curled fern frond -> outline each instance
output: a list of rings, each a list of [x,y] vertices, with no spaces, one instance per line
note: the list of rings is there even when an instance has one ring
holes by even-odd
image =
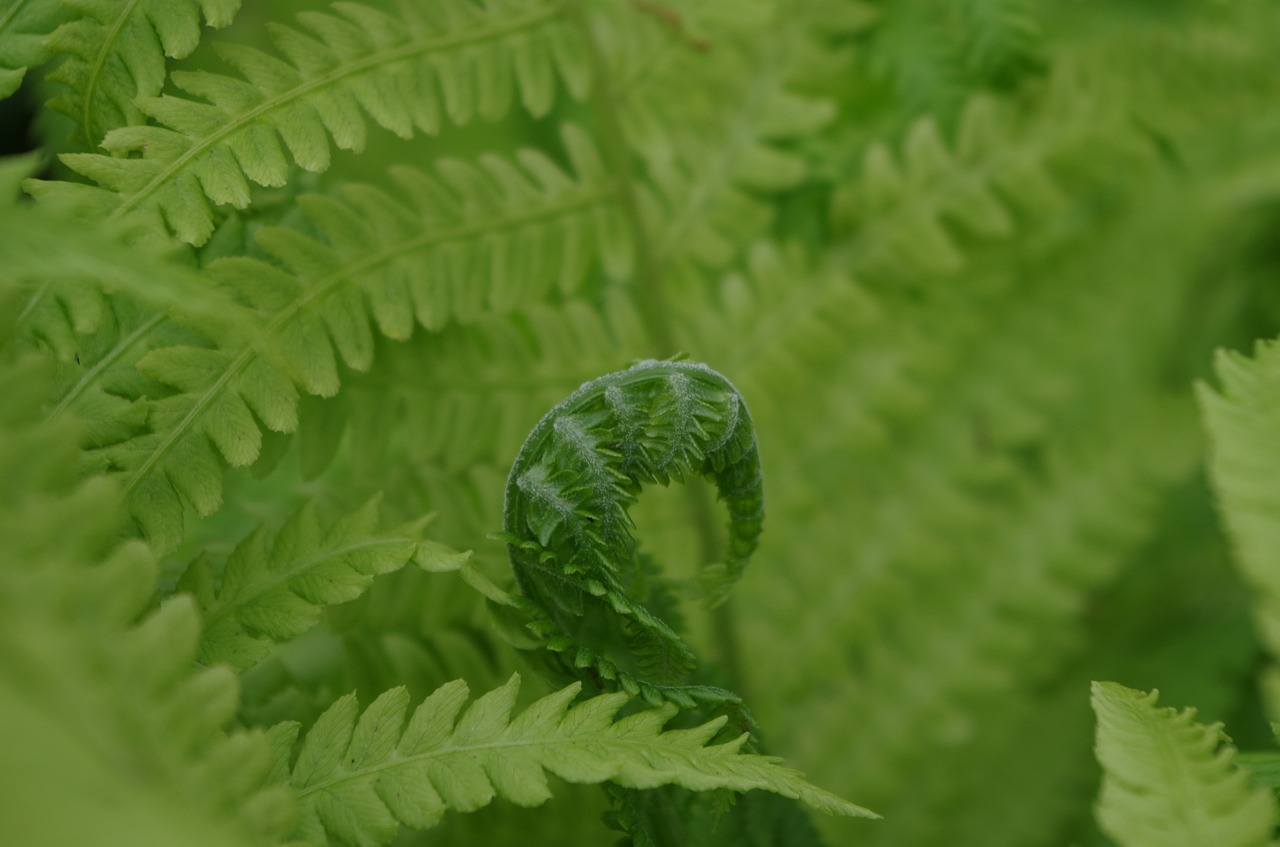
[[[397,17],[359,3],[336,3],[331,13],[309,12],[298,16],[303,29],[277,26],[271,32],[283,59],[253,48],[223,44],[219,51],[241,76],[221,75],[203,71],[173,73],[173,84],[197,100],[172,95],[139,98],[138,108],[159,126],[125,126],[108,133],[101,145],[112,155],[68,154],[63,161],[117,196],[105,204],[116,218],[138,214],[166,224],[182,241],[204,243],[214,230],[210,202],[244,208],[249,204],[249,182],[275,187],[286,184],[291,160],[307,171],[325,171],[330,161],[330,141],[343,149],[361,150],[367,137],[366,117],[402,136],[439,131],[443,115],[460,125],[477,115],[491,120],[507,113],[517,89],[526,108],[535,115],[545,114],[554,100],[556,71],[573,93],[583,95],[589,78],[578,32],[565,21],[563,4],[538,0],[492,0],[484,5],[461,0],[427,4],[403,4]],[[52,182],[45,191],[62,190]]]
[[[714,692],[667,686],[639,679],[627,667],[604,654],[613,648],[591,633],[617,615],[623,619],[627,646],[670,668],[672,682],[691,669],[695,658],[686,644],[628,590],[637,577],[636,549],[628,509],[637,501],[642,485],[705,476],[714,482],[730,513],[727,561],[703,570],[704,585],[712,599],[720,599],[742,572],[756,546],[763,522],[763,494],[760,462],[753,426],[743,398],[726,378],[697,363],[647,360],[587,383],[546,414],[529,435],[509,474],[504,505],[504,526],[510,560],[521,589],[541,613],[534,625],[575,667],[588,667],[651,700],[719,698]]]
[[[101,0],[66,0],[62,3],[82,15],[62,25],[51,36],[47,45],[56,53],[66,54],[66,58],[48,77],[68,87],[49,103],[77,123],[77,134],[86,144],[95,145],[105,132],[122,126],[142,124],[146,118],[134,100],[159,94],[165,80],[165,57],[182,58],[191,53],[199,43],[201,17],[211,28],[230,25],[242,0],[136,0],[124,4]]]
[[[206,554],[191,563],[177,587],[191,592],[202,610],[203,622],[199,659],[206,664],[227,663],[241,670],[254,664],[266,654],[271,641],[281,641],[301,634],[318,620],[325,606],[346,602],[361,595],[378,575],[393,572],[413,560],[429,572],[460,569],[468,556],[418,538],[420,525],[379,533],[376,498],[351,514],[336,521],[323,523],[313,502],[301,508],[270,543],[263,527],[238,544],[222,569],[220,584],[215,589],[215,568]]]
[[[740,752],[746,736],[709,746],[725,724],[723,717],[690,729],[662,730],[677,710],[669,705],[614,719],[630,698],[619,691],[573,704],[582,687],[577,682],[538,700],[512,719],[521,679],[516,674],[504,685],[482,696],[463,711],[470,691],[461,679],[437,689],[405,720],[410,695],[403,687],[385,692],[361,714],[354,694],[340,699],[318,720],[305,739],[290,778],[302,810],[297,835],[309,843],[326,843],[326,832],[349,844],[373,847],[392,841],[401,823],[422,829],[437,825],[446,810],[473,812],[500,796],[522,806],[538,806],[551,797],[546,771],[573,783],[612,782],[637,789],[675,784],[694,790],[769,791],[800,800],[815,809],[838,815],[875,818],[875,814],[806,783],[798,773],[780,766],[775,758]]]

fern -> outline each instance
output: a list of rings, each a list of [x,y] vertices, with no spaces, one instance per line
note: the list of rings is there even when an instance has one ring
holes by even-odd
[[[1125,847],[1148,845],[1269,845],[1276,811],[1274,798],[1268,791],[1248,788],[1246,773],[1233,766],[1234,750],[1222,744],[1221,727],[1196,724],[1192,710],[1155,709],[1157,692],[1145,694],[1111,683],[1094,683],[1093,704],[1098,717],[1097,753],[1105,772],[1098,813],[1102,827]]]
[[[400,822],[422,829],[436,825],[445,810],[475,811],[499,796],[523,806],[538,806],[551,796],[544,769],[570,782],[598,783],[608,779],[627,786],[646,788],[675,783],[694,789],[768,790],[798,799],[833,815],[871,816],[867,811],[807,785],[795,772],[779,767],[773,759],[738,752],[745,737],[708,747],[726,719],[722,718],[692,729],[662,731],[674,711],[670,706],[614,720],[628,695],[606,694],[570,706],[581,689],[577,683],[536,701],[513,719],[509,716],[519,690],[520,678],[514,675],[505,686],[484,695],[458,717],[469,691],[460,681],[439,688],[404,721],[408,698],[404,689],[394,689],[381,696],[361,714],[352,695],[337,701],[307,734],[290,778],[303,809],[298,836],[321,843],[326,831],[353,845],[378,845],[392,840]]]
[[[888,3],[877,0],[476,0],[283,3],[140,2],[0,0],[0,79],[9,134],[41,148],[0,168],[0,731],[12,741],[0,766],[0,817],[21,844],[108,843],[621,843],[634,845],[933,844],[1033,847],[1100,844],[1086,681],[1123,678],[1226,719],[1241,750],[1271,745],[1262,716],[1275,709],[1266,470],[1272,348],[1220,358],[1220,389],[1192,390],[1217,346],[1238,350],[1280,332],[1277,175],[1280,20],[1268,2],[1036,4],[1018,0]],[[789,794],[742,790],[785,772],[758,752],[784,754],[826,788],[875,807],[885,821],[813,815]],[[1249,833],[1265,833],[1269,811],[1226,770],[1189,751],[1209,781],[1184,791],[1184,811],[1243,800]],[[1122,838],[1159,796],[1110,789],[1101,822]],[[1149,761],[1142,732],[1105,743],[1104,766]],[[1190,723],[1133,701],[1149,730],[1173,736]],[[407,760],[405,726],[431,728],[441,746]],[[1210,429],[1212,492],[1199,477],[1201,417]],[[768,478],[770,532],[760,533],[760,479]],[[1213,522],[1214,493],[1240,572]],[[517,698],[513,672],[546,686]],[[462,681],[485,696],[464,713]],[[624,756],[608,746],[640,726]]]
[[[60,26],[49,38],[48,46],[54,53],[67,54],[65,59],[48,78],[68,87],[50,103],[75,121],[79,138],[93,147],[107,130],[142,122],[143,114],[134,103],[137,98],[159,95],[165,80],[165,57],[181,58],[192,52],[199,42],[200,17],[211,27],[227,27],[240,6],[240,0],[182,0],[177,3],[136,0],[123,4],[91,0],[66,3],[82,16]]]
[[[535,191],[527,176],[505,161],[489,160],[485,174],[458,163],[440,166],[464,196],[482,198],[454,208],[439,183],[413,170],[399,173],[420,211],[413,213],[378,191],[349,186],[350,205],[321,197],[303,198],[302,206],[327,241],[318,241],[286,227],[260,229],[257,240],[292,273],[261,261],[235,256],[212,261],[207,270],[221,290],[236,292],[253,306],[241,312],[243,324],[257,323],[257,329],[228,335],[219,349],[191,343],[153,349],[138,364],[142,373],[177,392],[149,402],[149,432],[101,449],[97,462],[128,475],[124,488],[136,504],[142,531],[160,547],[169,550],[179,542],[184,503],[207,515],[219,507],[223,461],[241,467],[257,460],[262,442],[260,427],[287,434],[295,429],[299,394],[333,396],[340,386],[334,347],[349,367],[367,370],[374,355],[369,313],[388,336],[405,338],[411,330],[410,311],[429,327],[474,315],[483,308],[509,309],[535,295],[510,284],[507,267],[525,266],[533,293],[553,285],[573,288],[610,231],[608,207],[592,207],[599,195],[577,191],[548,160],[531,152],[521,157],[524,168],[544,182],[546,193]],[[579,134],[567,129],[568,144],[584,172],[593,169],[591,147]],[[492,262],[490,291],[470,284],[470,275]]]
[[[740,395],[723,377],[701,364],[643,361],[629,369],[588,382],[549,412],[530,434],[513,465],[507,484],[504,522],[511,563],[523,591],[548,617],[535,623],[554,650],[568,651],[571,665],[586,666],[655,702],[667,696],[690,706],[693,699],[717,700],[725,695],[702,689],[672,689],[637,678],[599,648],[582,642],[568,616],[586,616],[585,626],[599,616],[597,605],[627,619],[636,628],[628,640],[649,654],[657,650],[670,679],[678,679],[693,667],[693,655],[672,629],[628,593],[635,544],[628,527],[627,511],[644,483],[667,483],[697,474],[713,479],[730,512],[730,534],[726,562],[705,569],[702,578],[713,599],[722,599],[727,586],[739,577],[756,545],[762,525],[763,505],[759,458],[750,416]]]
[[[155,575],[155,559],[139,541],[119,542],[119,524],[124,515],[118,491],[104,479],[78,484],[67,458],[75,452],[76,428],[67,418],[47,426],[37,415],[49,379],[47,369],[7,363],[0,386],[7,398],[0,428],[0,470],[7,481],[0,511],[0,603],[4,620],[0,635],[6,660],[0,672],[0,719],[13,735],[4,767],[20,769],[25,777],[0,799],[6,832],[31,844],[65,843],[85,826],[104,829],[115,844],[126,829],[161,841],[199,832],[197,843],[213,845],[268,843],[286,835],[293,819],[292,798],[272,782],[271,765],[282,737],[277,733],[223,731],[235,710],[236,682],[227,669],[199,670],[193,665],[199,621],[192,604],[180,599],[148,612],[147,601]],[[50,813],[58,808],[75,814],[71,817]]]
[[[224,46],[221,54],[244,78],[199,71],[174,75],[174,83],[206,103],[170,95],[141,98],[136,105],[161,126],[125,126],[108,133],[101,145],[114,155],[66,154],[63,161],[116,195],[98,201],[114,218],[143,214],[160,217],[181,240],[202,245],[213,232],[213,212],[208,202],[243,208],[249,204],[249,181],[270,187],[286,184],[290,158],[305,170],[322,171],[329,167],[329,139],[340,148],[358,150],[365,146],[365,115],[404,137],[415,129],[432,134],[439,130],[442,110],[455,123],[467,123],[475,113],[492,120],[509,109],[518,69],[522,102],[537,115],[549,109],[554,89],[552,63],[580,94],[585,80],[575,33],[563,22],[559,5],[530,2],[496,2],[484,7],[456,0],[429,11],[417,8],[407,20],[398,20],[373,7],[351,3],[334,6],[336,13],[308,13],[299,18],[306,31],[280,26],[273,35],[286,61],[254,48]]]
[[[203,556],[188,567],[177,588],[193,593],[204,620],[199,659],[208,664],[223,662],[245,669],[265,656],[270,640],[282,641],[298,635],[315,623],[324,607],[354,599],[370,586],[375,576],[396,570],[412,560],[428,571],[458,570],[466,557],[437,544],[416,539],[416,526],[386,534],[376,534],[377,503],[372,501],[353,514],[323,526],[313,503],[302,507],[269,545],[262,529],[239,544],[223,566],[219,588],[215,592],[213,563]]]
[[[1277,490],[1271,470],[1277,455],[1273,434],[1277,399],[1280,395],[1276,342],[1258,343],[1253,360],[1231,352],[1218,355],[1216,366],[1222,385],[1220,392],[1200,385],[1200,400],[1213,449],[1211,468],[1227,526],[1235,544],[1241,569],[1259,595],[1253,610],[1265,646],[1274,658],[1279,647],[1275,602],[1278,589],[1272,539],[1276,530]],[[1268,705],[1273,715],[1280,700],[1274,666],[1267,676]]]

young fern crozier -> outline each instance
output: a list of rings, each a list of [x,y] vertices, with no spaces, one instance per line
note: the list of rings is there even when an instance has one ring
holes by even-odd
[[[728,691],[678,684],[694,666],[694,654],[671,627],[646,607],[645,576],[628,512],[645,484],[682,481],[692,475],[709,477],[728,506],[730,521],[726,562],[704,568],[700,576],[702,592],[713,602],[721,601],[730,585],[740,576],[757,543],[763,520],[762,474],[754,430],[744,399],[725,377],[698,363],[648,360],[586,383],[542,418],[521,448],[506,483],[504,538],[519,586],[534,608],[531,628],[548,638],[548,648],[565,654],[572,667],[589,669],[652,702],[670,701],[685,705],[736,701]],[[604,655],[617,647],[627,650],[627,656]]]

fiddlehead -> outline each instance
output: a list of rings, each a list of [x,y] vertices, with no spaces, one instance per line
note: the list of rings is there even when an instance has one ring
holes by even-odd
[[[737,697],[720,689],[679,684],[695,664],[692,651],[667,623],[649,610],[669,586],[643,566],[628,511],[645,485],[704,475],[715,484],[729,511],[729,538],[725,563],[704,567],[698,580],[705,596],[717,603],[741,573],[755,548],[764,517],[760,462],[753,426],[743,398],[729,381],[703,364],[647,360],[588,382],[542,417],[521,448],[508,478],[505,499],[505,539],[514,573],[535,617],[530,627],[548,639],[547,647],[563,654],[571,668],[584,669],[650,701],[671,701],[685,706],[735,702]]]

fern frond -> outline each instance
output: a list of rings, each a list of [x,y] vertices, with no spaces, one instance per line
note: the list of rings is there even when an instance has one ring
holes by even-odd
[[[414,316],[427,329],[439,329],[452,320],[473,321],[486,311],[504,313],[543,298],[554,289],[567,294],[578,288],[599,257],[625,256],[628,245],[618,240],[620,231],[608,181],[596,150],[584,133],[568,124],[561,131],[577,175],[568,176],[544,154],[526,148],[511,159],[490,155],[481,157],[478,167],[447,158],[437,161],[434,175],[401,165],[390,172],[405,200],[365,185],[344,186],[341,200],[310,194],[298,199],[303,213],[324,242],[281,227],[262,228],[256,237],[263,250],[302,280],[318,299],[335,287],[357,285],[367,298],[378,326],[389,338],[408,338]],[[616,276],[626,275],[630,263],[624,258],[604,262]]]
[[[289,270],[245,256],[213,260],[205,270],[220,290],[234,292],[251,306],[238,309],[256,329],[222,334],[218,348],[192,342],[152,350],[137,363],[142,374],[175,391],[169,397],[151,393],[147,433],[97,452],[99,466],[126,474],[125,489],[147,537],[164,550],[180,540],[184,503],[207,516],[220,506],[222,465],[247,466],[259,458],[263,429],[287,434],[296,428],[299,395],[334,396],[340,387],[338,357],[356,371],[369,368],[375,350],[370,316],[392,338],[408,337],[414,316],[431,328],[453,319],[473,319],[487,310],[510,310],[545,294],[548,286],[576,287],[615,228],[604,190],[576,185],[544,156],[530,152],[518,156],[520,167],[498,158],[485,159],[483,171],[457,162],[441,162],[438,169],[453,192],[428,175],[406,168],[397,170],[413,208],[373,188],[347,186],[347,202],[311,195],[298,201],[323,241],[285,227],[264,227],[256,234],[262,249]],[[566,128],[566,142],[583,174],[598,173],[590,143],[576,130]],[[489,285],[477,284],[473,274],[484,271]]]
[[[56,3],[40,0],[6,0],[0,7],[0,100],[11,96],[21,85],[28,67],[42,64],[49,59],[50,53],[46,39],[69,14]]]
[[[612,781],[636,789],[672,784],[694,789],[765,790],[800,800],[818,810],[837,815],[875,817],[870,812],[809,785],[795,772],[779,766],[775,758],[740,753],[746,735],[725,743],[707,746],[723,727],[724,717],[691,729],[662,731],[676,710],[669,706],[614,719],[630,698],[622,693],[606,694],[571,705],[581,690],[576,683],[536,701],[513,719],[510,715],[521,683],[517,674],[505,685],[486,694],[462,712],[469,691],[461,680],[436,689],[405,722],[408,695],[404,688],[390,689],[360,714],[354,694],[338,700],[306,735],[290,778],[303,812],[297,836],[321,844],[328,834],[361,847],[385,844],[394,837],[401,823],[424,830],[437,824],[446,810],[473,812],[500,796],[522,806],[538,806],[552,796],[545,772],[578,784]]]
[[[1176,711],[1172,708],[1156,708],[1158,692],[1142,693],[1113,683],[1094,682],[1091,700],[1098,719],[1096,753],[1105,773],[1096,813],[1103,829],[1124,847],[1169,847],[1213,844],[1225,847],[1263,847],[1270,844],[1277,810],[1274,796],[1264,788],[1249,788],[1247,774],[1234,765],[1234,749],[1223,741],[1221,724],[1207,726],[1194,722],[1195,710]]]
[[[746,403],[727,379],[701,364],[645,360],[628,369],[588,382],[551,410],[531,432],[511,468],[504,503],[504,526],[512,567],[523,592],[546,617],[535,624],[554,650],[567,652],[574,667],[588,666],[632,692],[655,701],[670,697],[685,705],[705,692],[660,686],[638,679],[606,654],[611,648],[582,641],[583,616],[594,627],[616,614],[637,630],[630,639],[652,657],[653,649],[663,648],[662,664],[676,669],[675,680],[693,667],[693,655],[671,628],[628,593],[637,565],[628,509],[637,502],[642,485],[705,476],[714,482],[730,514],[726,562],[705,568],[701,576],[714,599],[720,599],[741,574],[757,544],[763,521],[763,496],[759,455]]]
[[[155,556],[138,541],[118,542],[124,513],[118,490],[106,479],[77,482],[75,425],[69,416],[47,424],[38,414],[49,389],[47,370],[11,362],[0,352],[0,390],[6,398],[0,424],[0,542],[0,651],[0,729],[8,739],[3,770],[8,788],[0,794],[0,814],[6,830],[32,845],[68,844],[90,838],[104,844],[125,844],[140,838],[207,845],[270,844],[287,835],[295,818],[291,796],[272,779],[272,767],[287,741],[280,732],[224,732],[236,709],[237,683],[226,669],[199,670],[194,663],[199,622],[194,605],[181,599],[147,612],[156,576]]]
[[[1280,466],[1280,440],[1276,439],[1280,420],[1280,342],[1258,342],[1252,359],[1236,353],[1220,350],[1215,363],[1221,388],[1216,391],[1203,384],[1198,387],[1200,405],[1210,439],[1210,472],[1218,496],[1222,518],[1231,537],[1241,572],[1259,595],[1253,607],[1261,638],[1273,661],[1280,655],[1280,573],[1275,552],[1280,535],[1280,488],[1276,474]],[[1273,663],[1265,685],[1269,708],[1272,715],[1280,713],[1280,674]]]
[[[285,60],[253,48],[225,45],[219,51],[241,76],[221,75],[203,71],[173,73],[173,84],[199,101],[172,95],[141,98],[136,105],[159,126],[125,126],[108,133],[101,144],[112,155],[66,154],[64,162],[117,196],[101,201],[114,218],[141,214],[158,227],[162,221],[183,241],[201,245],[213,231],[212,203],[244,208],[249,202],[249,182],[272,187],[286,184],[291,159],[307,171],[324,171],[330,163],[330,141],[342,149],[361,150],[367,133],[365,116],[406,138],[416,129],[429,134],[439,131],[443,111],[453,123],[466,124],[475,114],[491,120],[507,112],[517,87],[527,109],[540,116],[550,108],[555,89],[553,67],[575,95],[582,96],[588,77],[578,32],[565,21],[563,4],[534,0],[495,0],[484,5],[451,0],[428,7],[404,3],[395,16],[363,4],[337,3],[332,13],[309,12],[298,15],[302,29],[276,26],[272,35]],[[52,182],[37,189],[47,193],[66,190]]]
[[[249,667],[266,655],[270,643],[296,637],[317,622],[325,606],[347,602],[361,595],[378,575],[389,573],[413,561],[428,571],[458,570],[469,556],[419,538],[420,525],[387,532],[378,532],[378,503],[376,498],[342,519],[322,522],[314,502],[308,503],[289,520],[270,543],[264,526],[238,544],[221,570],[220,583],[215,587],[215,565],[205,554],[190,564],[178,584],[178,590],[192,593],[204,617],[198,659],[207,664],[226,663],[238,669]]]
[[[104,0],[63,0],[64,4],[81,16],[56,29],[47,43],[48,49],[67,58],[47,77],[68,87],[49,103],[76,122],[79,139],[93,148],[107,130],[142,124],[146,118],[135,102],[137,98],[158,96],[165,81],[165,58],[184,58],[199,44],[201,18],[209,27],[224,27],[231,23],[242,0],[133,0],[127,3],[115,3]]]

